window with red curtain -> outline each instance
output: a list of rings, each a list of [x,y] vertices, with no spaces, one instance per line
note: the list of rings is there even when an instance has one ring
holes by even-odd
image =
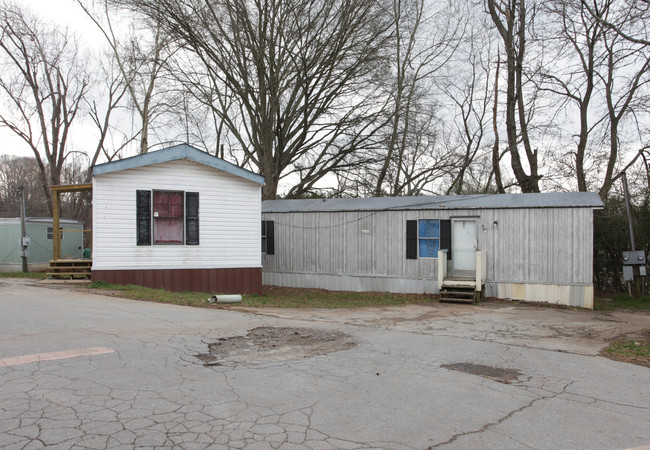
[[[184,228],[184,197],[183,192],[159,191],[153,191],[153,226],[154,244],[183,244]]]

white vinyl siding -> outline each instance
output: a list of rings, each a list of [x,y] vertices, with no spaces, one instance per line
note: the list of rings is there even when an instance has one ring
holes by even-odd
[[[261,188],[259,184],[225,172],[186,160],[179,160],[103,174],[93,177],[93,270],[228,268],[249,268],[261,266],[260,238],[261,208]],[[198,246],[180,245],[136,246],[136,190],[161,190],[198,192],[200,199],[199,216],[200,242]]]

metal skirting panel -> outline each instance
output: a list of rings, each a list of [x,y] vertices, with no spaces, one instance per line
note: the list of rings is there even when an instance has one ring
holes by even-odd
[[[0,272],[22,272],[22,263],[20,262],[17,263],[13,262],[2,262],[0,265]],[[46,271],[49,267],[49,263],[28,263],[28,270],[31,272],[41,272]]]
[[[304,273],[286,273],[263,271],[263,284],[268,285],[290,287],[323,289],[337,291],[355,291],[359,292],[368,291],[423,294],[439,294],[437,279],[409,279],[389,277],[356,276],[348,275]]]
[[[437,280],[431,279],[409,279],[389,277],[356,276],[346,275],[305,273],[288,273],[264,271],[262,277],[264,285],[268,285],[290,287],[323,289],[337,291],[372,291],[402,293],[439,294]],[[498,282],[488,282],[485,286],[485,296],[524,301],[549,303],[593,309],[593,300],[594,294],[592,285],[567,285],[533,284]]]
[[[593,309],[594,294],[592,285],[567,285],[545,284],[528,284],[520,283],[488,282],[485,288],[485,295],[488,297],[526,301],[541,302]]]
[[[92,281],[103,281],[114,284],[131,284],[153,288],[161,288],[176,292],[194,291],[199,292],[227,294],[262,294],[262,268],[230,268],[222,269],[216,268],[214,269],[165,269],[143,270],[92,270]]]

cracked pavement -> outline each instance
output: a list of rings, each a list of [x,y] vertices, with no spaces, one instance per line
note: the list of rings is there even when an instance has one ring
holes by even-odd
[[[595,356],[611,334],[650,327],[648,313],[602,315],[589,311],[561,311],[543,308],[486,308],[462,305],[445,305],[341,311],[307,310],[244,311],[193,308],[128,300],[36,285],[29,281],[2,279],[0,289],[0,447],[12,449],[52,448],[160,448],[341,449],[364,448],[413,449],[442,448],[552,448],[593,449],[630,448],[650,445],[650,369]],[[293,360],[250,363],[236,362],[207,367],[196,357],[218,338],[245,335],[248,330],[264,326],[302,327],[347,333],[357,341],[355,348]],[[463,362],[517,370],[521,375],[509,383],[440,367]]]

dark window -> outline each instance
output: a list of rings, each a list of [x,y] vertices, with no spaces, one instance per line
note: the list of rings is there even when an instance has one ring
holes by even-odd
[[[48,240],[52,240],[53,238],[53,227],[47,227],[47,238]],[[63,240],[64,238],[64,232],[63,228],[59,227],[60,233],[60,240]]]
[[[183,244],[184,228],[184,203],[183,192],[157,191],[153,191],[153,244]]]
[[[261,230],[261,249],[263,254],[272,255],[274,254],[274,221],[267,221],[263,220]]]
[[[156,191],[138,190],[136,206],[137,212],[137,245],[146,245],[157,244],[199,245],[199,194],[195,192],[169,191]]]

